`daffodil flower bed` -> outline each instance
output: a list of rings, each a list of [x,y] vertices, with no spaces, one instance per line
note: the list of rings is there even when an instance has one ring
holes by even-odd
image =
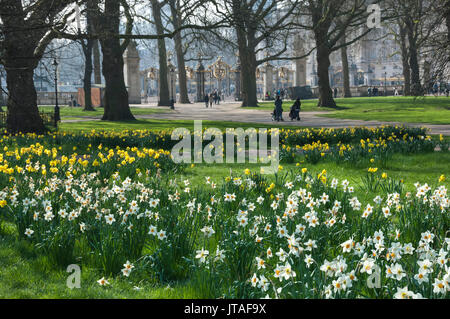
[[[422,135],[415,137],[410,137],[406,134],[401,138],[395,138],[391,137],[386,139],[381,138],[373,140],[369,139],[362,139],[356,144],[346,144],[339,142],[333,145],[319,141],[301,146],[297,145],[293,147],[283,144],[280,155],[281,159],[291,163],[295,161],[298,154],[306,162],[314,164],[326,160],[338,163],[348,163],[352,165],[361,164],[365,164],[370,160],[376,160],[380,167],[385,167],[394,154],[409,154],[433,152],[438,142],[434,142],[430,136]]]
[[[385,167],[395,153],[406,154],[432,152],[437,148],[443,152],[448,151],[449,143],[441,136],[434,141],[424,128],[413,128],[393,126],[384,126],[376,128],[314,129],[281,129],[279,133],[281,147],[280,152],[280,160],[285,163],[306,162],[315,164],[321,161],[332,161],[338,163],[348,163],[352,165],[365,165],[369,159],[375,159],[379,167]],[[138,158],[142,153],[166,150],[165,155],[177,144],[179,140],[172,140],[170,131],[161,131],[157,132],[149,130],[123,131],[119,132],[111,131],[99,131],[93,130],[86,133],[55,132],[48,135],[22,134],[11,136],[5,135],[0,141],[4,154],[0,154],[20,158],[20,152],[28,153],[28,148],[45,148],[41,151],[48,155],[58,154],[54,159],[61,160],[61,154],[67,157],[75,156],[77,159],[81,159],[83,163],[106,166],[105,157],[109,159],[112,151],[126,160]],[[253,136],[247,136],[245,146],[236,143],[235,152],[247,147],[248,141]],[[202,140],[202,149],[210,142]],[[7,168],[3,162],[3,172]],[[21,162],[17,163],[10,163],[20,166]],[[273,131],[268,130],[269,137]],[[130,151],[135,154],[128,155]],[[222,150],[224,157],[226,152]]]
[[[0,191],[0,218],[15,221],[22,240],[28,240],[57,267],[78,262],[94,265],[105,274],[97,283],[105,286],[117,277],[125,276],[132,280],[145,277],[164,282],[190,279],[205,298],[447,298],[449,289],[448,253],[450,245],[447,189],[441,183],[434,186],[416,184],[416,192],[386,193],[367,203],[360,203],[348,181],[332,179],[325,170],[317,175],[311,175],[306,168],[276,176],[273,183],[247,170],[243,176],[228,176],[220,186],[207,178],[203,187],[193,187],[188,180],[180,181],[139,173],[132,178],[115,171],[107,181],[96,171],[81,173],[83,165],[74,160],[69,165],[81,165],[75,177],[74,172],[42,174],[42,169],[32,172],[26,168],[19,173],[14,169],[11,183]],[[376,288],[368,285],[372,277],[380,283]],[[387,181],[386,176],[379,176],[380,182]],[[82,254],[81,262],[75,257]]]
[[[54,132],[47,135],[25,134],[7,135],[6,131],[1,133],[0,143],[4,146],[27,146],[34,143],[39,143],[43,145],[57,147],[63,147],[65,151],[72,151],[74,148],[80,150],[89,150],[100,145],[111,148],[119,147],[122,148],[131,147],[161,149],[170,150],[178,141],[171,141],[171,131],[134,130],[114,131],[91,130],[91,131],[82,133],[62,132]],[[332,145],[352,145],[359,144],[361,140],[368,141],[384,141],[413,140],[426,138],[429,139],[426,128],[414,128],[399,126],[382,126],[377,128],[370,128],[362,127],[338,129],[317,129],[313,128],[301,129],[280,129],[280,144],[295,148],[316,143]],[[448,143],[445,143],[445,139],[441,136],[437,143],[448,150]],[[271,131],[269,128],[268,132],[270,136]]]
[[[191,185],[189,180],[178,180],[175,175],[184,169],[183,165],[175,165],[168,150],[173,144],[168,132],[135,131],[111,132],[93,132],[82,134],[56,133],[43,136],[27,135],[3,136],[0,154],[0,224],[6,222],[15,224],[19,240],[26,240],[56,268],[75,263],[94,267],[104,275],[97,283],[104,287],[122,275],[136,283],[141,280],[164,283],[190,281],[201,296],[209,298],[447,298],[449,287],[448,251],[450,246],[448,209],[449,202],[443,174],[435,186],[416,184],[415,192],[405,192],[402,182],[380,172],[376,166],[387,162],[393,153],[433,152],[437,144],[422,129],[388,127],[377,129],[307,130],[281,130],[281,160],[288,161],[294,150],[301,150],[305,160],[312,162],[329,159],[339,162],[370,164],[363,187],[369,194],[380,189],[383,193],[369,202],[361,203],[349,181],[333,179],[325,170],[315,175],[299,164],[298,170],[276,174],[273,182],[247,169],[242,176],[228,176],[223,182],[206,178],[204,185]],[[377,286],[368,285],[373,279]]]

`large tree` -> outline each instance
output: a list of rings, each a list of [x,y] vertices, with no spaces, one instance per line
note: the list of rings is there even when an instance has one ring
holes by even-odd
[[[426,60],[430,67],[430,80],[437,82],[446,83],[450,82],[450,0],[436,0],[428,12],[429,17],[428,21],[425,25],[425,29],[431,29],[431,32],[427,32],[423,46],[424,54],[433,58]]]
[[[182,31],[178,31],[174,36],[175,50],[177,59],[178,73],[179,88],[180,94],[180,103],[186,104],[190,103],[188,95],[187,84],[187,76],[185,66],[185,51],[183,46]],[[183,8],[180,0],[169,0],[169,3],[171,11],[171,20],[174,30],[180,29],[184,22],[185,18],[183,15]]]
[[[402,61],[402,65],[404,80],[404,96],[411,96],[411,70],[409,62],[409,54],[407,38],[406,32],[406,28],[401,19],[398,19],[399,36],[399,40],[401,52]]]
[[[3,68],[0,64],[0,112],[3,112],[3,110],[2,106],[4,105],[3,90],[2,82],[3,74]]]
[[[105,1],[90,0],[97,3],[92,5],[94,27],[98,35],[101,46],[103,59],[102,62],[102,72],[106,83],[104,102],[104,113],[102,120],[116,121],[127,120],[135,120],[130,109],[127,90],[125,85],[124,76],[124,65],[123,54],[129,43],[129,39],[124,40],[122,44],[119,38],[121,17],[121,5],[125,13],[127,19],[126,32],[127,34],[131,33],[132,27],[132,19],[127,2],[124,0],[103,0]],[[102,10],[99,3],[104,1]]]
[[[402,50],[402,56],[406,86],[410,83],[410,91],[411,95],[418,96],[423,95],[424,92],[421,81],[420,60],[428,40],[436,30],[436,27],[440,26],[442,20],[441,13],[435,15],[433,9],[445,0],[440,0],[436,2],[425,0],[388,0],[389,7],[392,12],[391,15],[396,17],[398,29],[398,35]],[[446,11],[441,8],[441,12]]]
[[[298,7],[301,1],[293,0],[280,2],[267,0],[256,1],[252,0],[224,0],[224,11],[216,10],[222,12],[235,32],[241,70],[241,86],[242,106],[254,107],[258,106],[257,96],[256,75],[256,71],[258,66],[266,62],[279,59],[295,59],[295,57],[286,58],[282,55],[288,51],[289,41],[294,32],[294,22]],[[265,51],[264,56],[258,53]]]
[[[336,107],[336,103],[333,98],[333,93],[330,84],[329,73],[331,53],[355,42],[367,35],[371,30],[365,27],[367,23],[369,15],[365,0],[305,0],[304,5],[307,16],[306,21],[298,23],[304,28],[311,31],[314,35],[317,53],[317,66],[319,93],[318,107]]]
[[[341,50],[342,72],[343,79],[344,97],[348,98],[352,97],[351,93],[350,84],[350,78],[349,65],[347,47],[348,46],[344,45],[346,41],[345,34],[341,39],[341,43],[343,46],[342,45]]]
[[[84,93],[84,111],[94,111],[92,104],[91,91],[92,83],[91,81],[93,69],[93,58],[92,60],[94,44],[96,40],[92,38],[88,38],[87,40],[81,39],[81,43],[85,59],[85,63],[83,83]],[[94,30],[92,21],[92,17],[95,13],[95,8],[92,1],[88,1],[86,11],[86,29],[89,35],[90,34],[94,33]]]
[[[167,53],[165,38],[161,35],[164,35],[164,27],[161,12],[162,8],[166,3],[166,1],[150,0],[151,2],[153,17],[156,29],[156,34],[162,37],[157,39],[158,46],[159,68],[159,95],[158,106],[171,106],[168,80]]]
[[[101,71],[101,63],[100,54],[99,43],[98,39],[93,39],[93,49],[92,47],[93,55],[93,61],[94,83],[97,84],[102,84]]]
[[[1,35],[1,62],[4,66],[7,76],[8,99],[7,106],[8,110],[7,125],[7,130],[11,133],[25,132],[42,133],[46,131],[43,121],[40,116],[37,104],[37,96],[33,79],[34,71],[43,55],[47,46],[56,35],[56,30],[65,28],[66,21],[69,16],[68,7],[76,1],[70,0],[62,0],[58,1],[50,0],[32,1],[28,2],[13,0],[0,0]]]

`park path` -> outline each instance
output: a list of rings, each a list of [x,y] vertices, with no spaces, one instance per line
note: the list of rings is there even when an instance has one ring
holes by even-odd
[[[224,102],[219,105],[213,105],[213,108],[205,108],[205,103],[180,104],[176,104],[173,111],[167,109],[167,112],[162,112],[146,115],[137,115],[136,118],[141,119],[188,120],[199,120],[224,121],[254,123],[268,124],[272,123],[270,111],[266,111],[248,108],[241,108],[239,103],[231,102]],[[292,123],[288,117],[288,112],[284,112],[285,121],[283,125],[295,127],[308,127],[333,128],[356,127],[362,126],[371,127],[378,127],[382,125],[403,125],[411,127],[426,127],[430,129],[432,134],[442,134],[446,136],[450,136],[450,125],[435,125],[419,123],[386,122],[339,119],[317,116],[326,112],[301,112],[301,122],[293,121]],[[154,104],[142,104],[140,105],[130,105],[133,107],[162,109]],[[62,120],[67,123],[74,122],[90,121],[97,118],[86,117],[86,118],[74,120]]]

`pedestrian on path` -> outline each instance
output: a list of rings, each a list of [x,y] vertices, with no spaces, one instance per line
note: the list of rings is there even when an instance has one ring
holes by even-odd
[[[204,100],[206,108],[208,108],[209,101],[209,97],[207,93],[204,98]]]
[[[284,121],[282,114],[283,115],[282,103],[283,103],[281,98],[278,94],[275,103],[275,107],[273,115],[275,121],[279,122],[280,121]]]
[[[300,115],[301,103],[300,98],[297,98],[297,99],[293,105],[292,105],[289,116],[291,119],[292,122],[295,118],[298,121],[300,121]]]

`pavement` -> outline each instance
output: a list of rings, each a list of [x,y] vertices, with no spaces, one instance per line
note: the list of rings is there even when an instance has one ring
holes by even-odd
[[[160,112],[148,115],[137,115],[136,118],[141,119],[190,120],[199,120],[224,121],[254,123],[268,124],[272,123],[270,111],[247,108],[241,108],[241,103],[231,102],[221,102],[221,105],[215,105],[211,108],[205,108],[205,103],[175,104],[175,110],[171,110],[167,107],[167,112]],[[412,123],[392,122],[370,121],[339,119],[317,116],[326,112],[300,112],[301,121],[289,121],[288,112],[284,112],[284,116],[285,122],[279,122],[286,126],[299,127],[334,128],[357,127],[378,127],[384,125],[402,125],[410,127],[426,127],[430,129],[432,134],[442,134],[446,136],[450,136],[450,125],[435,125],[420,123]],[[149,104],[129,105],[133,107],[162,109],[154,103],[147,103]],[[61,122],[75,122],[90,121],[94,119],[88,117],[75,120],[64,120]]]

